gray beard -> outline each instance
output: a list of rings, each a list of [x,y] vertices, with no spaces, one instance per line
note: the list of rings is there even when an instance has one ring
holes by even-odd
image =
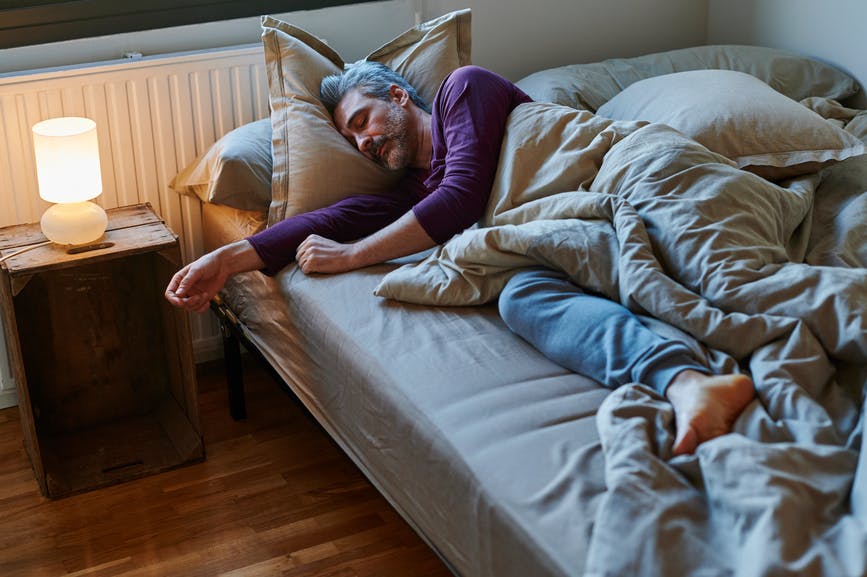
[[[407,167],[409,163],[408,138],[407,129],[408,122],[405,111],[395,103],[390,103],[385,120],[385,134],[374,141],[374,150],[378,151],[385,142],[392,144],[385,158],[373,153],[373,160],[380,165],[390,170],[400,170]]]

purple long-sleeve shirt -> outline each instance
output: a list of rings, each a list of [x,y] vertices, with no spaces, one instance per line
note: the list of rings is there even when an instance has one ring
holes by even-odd
[[[324,208],[290,217],[247,239],[265,264],[262,272],[271,276],[294,260],[297,247],[311,233],[339,242],[355,241],[387,226],[411,209],[422,227],[435,242],[442,243],[478,221],[485,209],[495,176],[507,117],[517,105],[532,100],[511,82],[494,73],[475,66],[466,66],[453,71],[442,83],[434,99],[431,113],[432,159],[429,171],[410,169],[394,190],[381,195],[359,195],[350,197]]]

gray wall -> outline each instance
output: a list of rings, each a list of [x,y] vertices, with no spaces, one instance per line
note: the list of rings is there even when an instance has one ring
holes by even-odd
[[[867,1],[859,0],[709,0],[708,31],[708,43],[737,43],[763,45],[788,49],[813,56],[834,64],[858,78],[863,88],[867,86],[867,36],[864,32],[864,26],[867,21]],[[854,102],[860,107],[867,108],[867,96],[862,92]]]

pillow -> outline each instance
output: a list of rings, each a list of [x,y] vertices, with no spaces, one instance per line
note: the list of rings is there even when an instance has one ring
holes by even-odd
[[[198,197],[202,202],[220,204],[243,210],[267,211],[271,198],[272,157],[271,152],[271,120],[266,118],[239,127],[227,133],[211,146],[208,150],[175,176],[168,186],[179,193]]]
[[[327,206],[350,195],[382,193],[395,185],[401,174],[383,168],[366,158],[335,129],[330,116],[319,100],[319,85],[324,76],[341,72],[345,65],[340,56],[323,41],[298,28],[270,17],[263,17],[262,25],[271,112],[273,157],[272,194],[268,218],[269,226],[289,216]],[[373,52],[366,59],[386,64],[405,77],[427,102],[431,102],[442,81],[452,70],[470,63],[470,10],[460,10],[416,26]]]
[[[866,153],[867,149],[857,138],[833,125],[814,112],[774,90],[759,79],[741,72],[721,70],[698,70],[654,77],[634,83],[599,108],[599,115],[618,120],[642,120],[666,124],[691,137],[709,149],[730,158],[739,166],[771,180],[779,180],[813,172],[828,163]]]
[[[702,69],[725,69],[748,73],[762,80],[781,93],[797,101],[814,96],[841,99],[856,93],[859,89],[858,82],[840,70],[817,60],[783,50],[757,46],[725,45],[710,45],[667,51],[623,59],[612,59],[594,63],[570,65],[536,72],[518,81],[517,85],[536,101],[546,101],[594,111],[632,83],[651,77],[677,72]]]

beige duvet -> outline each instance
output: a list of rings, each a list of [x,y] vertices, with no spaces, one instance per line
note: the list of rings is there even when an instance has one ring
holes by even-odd
[[[661,125],[615,122],[551,104],[532,103],[518,107],[510,119],[497,179],[483,227],[460,234],[422,262],[390,272],[375,290],[379,296],[422,304],[463,305],[493,301],[514,270],[540,264],[565,271],[576,284],[601,293],[654,320],[659,331],[675,329],[691,336],[714,368],[732,370],[738,365],[753,375],[759,397],[738,420],[734,433],[704,444],[694,456],[670,459],[669,406],[639,383],[618,389],[605,402],[596,418],[605,453],[607,490],[594,524],[586,575],[867,575],[867,482],[861,448],[863,395],[867,365],[867,157],[855,157],[821,173],[777,185],[742,170],[670,128]]]

